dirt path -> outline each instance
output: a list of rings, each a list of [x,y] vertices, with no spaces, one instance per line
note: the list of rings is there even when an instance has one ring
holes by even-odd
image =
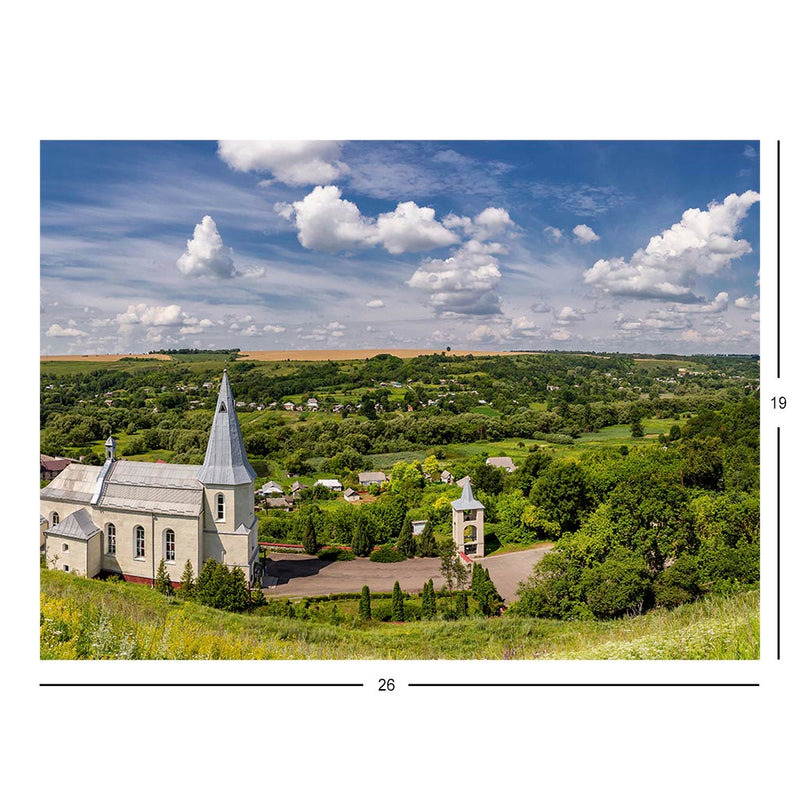
[[[264,590],[267,597],[295,597],[314,596],[348,592],[359,592],[365,584],[374,592],[390,592],[397,580],[403,590],[414,593],[420,592],[424,584],[432,578],[437,589],[444,585],[440,572],[440,560],[436,558],[416,558],[397,563],[382,564],[362,559],[340,562],[331,562],[305,555],[273,553],[268,560],[267,573],[270,578],[277,580],[276,584]],[[529,575],[533,566],[550,549],[550,545],[542,545],[533,549],[484,558],[479,561],[488,570],[501,595],[508,601],[515,599],[518,583]]]

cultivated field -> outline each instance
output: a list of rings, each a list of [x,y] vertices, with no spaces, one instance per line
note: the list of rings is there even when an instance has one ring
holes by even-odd
[[[172,360],[170,355],[165,354],[129,354],[95,354],[79,355],[75,354],[67,355],[44,355],[40,356],[40,361],[44,362],[53,361],[62,361],[72,362],[77,361],[100,362],[112,362],[119,361],[123,359],[136,359],[159,360],[167,361]]]
[[[260,361],[283,361],[287,360],[302,361],[357,360],[374,357],[380,354],[389,354],[399,358],[412,358],[418,356],[440,354],[445,350],[382,348],[376,349],[332,350],[295,350],[273,351],[249,351],[240,353],[238,358]],[[471,355],[482,356],[509,355],[515,354],[505,351],[457,350],[452,350],[448,355],[459,356]]]

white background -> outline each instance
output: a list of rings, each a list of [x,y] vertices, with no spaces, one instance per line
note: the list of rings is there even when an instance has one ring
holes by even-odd
[[[3,86],[2,211],[6,289],[3,308],[4,538],[4,786],[83,797],[114,795],[432,797],[450,796],[783,797],[797,790],[792,774],[797,728],[797,637],[795,489],[797,334],[796,236],[798,157],[795,26],[776,2],[561,3],[557,11],[511,2],[340,2],[269,5],[141,1],[124,7],[100,2],[45,3],[5,10],[2,61]],[[37,504],[35,479],[38,427],[38,140],[59,138],[194,139],[234,138],[761,139],[762,497],[762,658],[760,662],[533,663],[529,662],[42,663],[38,662],[38,563],[30,557],[30,532]],[[39,688],[41,681],[108,681],[365,682],[364,689],[125,688]],[[565,682],[756,682],[759,688],[549,688],[409,689],[408,681]],[[783,307],[782,380],[776,381],[776,139],[782,139]],[[777,662],[775,425],[783,426],[782,659]],[[379,677],[394,677],[395,692],[376,692]],[[787,410],[772,412],[769,398],[787,396]]]

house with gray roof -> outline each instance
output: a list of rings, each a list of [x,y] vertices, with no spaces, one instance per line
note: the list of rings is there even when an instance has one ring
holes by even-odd
[[[254,482],[256,475],[247,458],[227,372],[223,374],[204,461],[201,466],[119,460],[116,455],[116,441],[110,436],[105,445],[106,459],[102,466],[71,464],[40,491],[40,512],[49,525],[44,532],[46,564],[53,569],[66,569],[92,578],[101,572],[120,574],[125,580],[152,584],[162,558],[173,583],[178,583],[188,560],[196,576],[209,557],[230,567],[240,567],[250,583],[258,578],[257,522],[254,511]]]
[[[513,473],[517,468],[513,461],[510,457],[500,456],[495,457],[490,457],[486,459],[486,465],[504,469],[509,473]]]
[[[360,484],[366,486],[377,484],[377,486],[387,481],[388,479],[385,473],[381,471],[367,471],[358,473],[358,479]]]

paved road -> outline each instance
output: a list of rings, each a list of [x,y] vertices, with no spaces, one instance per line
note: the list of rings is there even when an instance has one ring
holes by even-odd
[[[403,590],[414,593],[421,591],[424,584],[432,578],[437,589],[445,585],[440,573],[440,560],[436,558],[416,558],[397,563],[382,564],[362,559],[340,562],[331,562],[306,555],[271,553],[267,567],[267,574],[278,583],[264,590],[267,597],[294,597],[313,596],[344,592],[359,592],[363,585],[368,585],[373,592],[387,592],[392,590],[395,581],[399,581]],[[479,561],[488,570],[500,594],[508,601],[514,600],[518,583],[529,575],[534,564],[551,548],[548,544],[533,549],[484,558]]]

